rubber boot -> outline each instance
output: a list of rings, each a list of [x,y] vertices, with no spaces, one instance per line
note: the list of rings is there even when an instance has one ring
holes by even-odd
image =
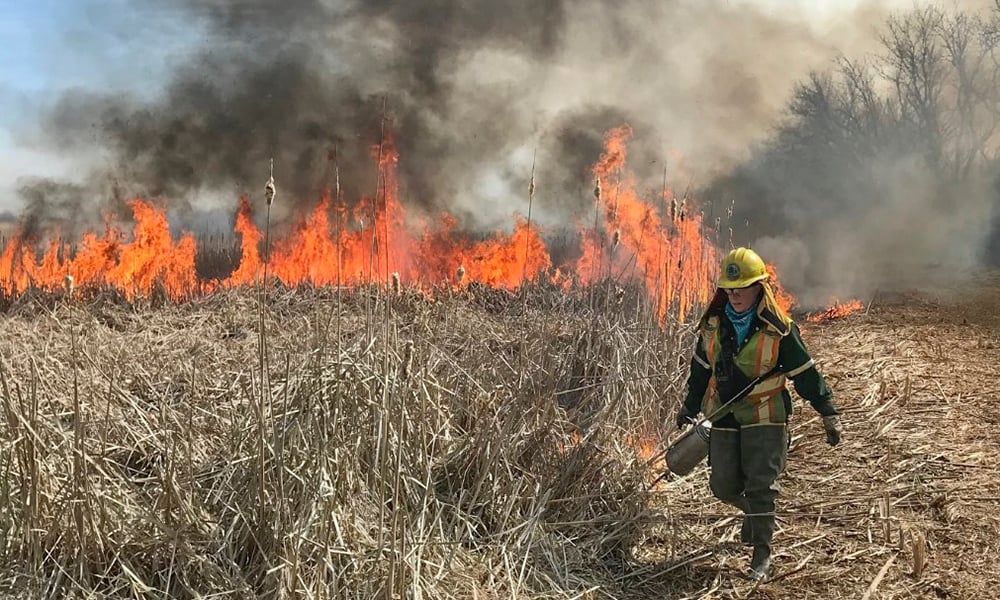
[[[751,563],[750,578],[758,581],[767,577],[770,570],[772,539],[776,526],[774,510],[776,497],[779,490],[777,479],[784,468],[787,448],[787,433],[785,427],[757,427],[741,429],[741,447],[746,449],[741,458],[743,471],[745,475],[745,496],[751,512],[753,556]]]
[[[751,522],[753,553],[748,577],[752,580],[757,581],[765,579],[769,575],[772,550],[772,540],[775,527],[775,517],[771,514],[759,514],[745,519]]]
[[[746,547],[753,547],[753,524],[751,518],[744,516],[740,536],[740,542]]]
[[[770,570],[771,548],[769,545],[754,545],[750,569],[748,576],[749,580],[758,581],[765,579],[768,575]]]

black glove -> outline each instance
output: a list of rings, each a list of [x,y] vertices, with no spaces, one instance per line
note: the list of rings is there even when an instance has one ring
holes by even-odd
[[[676,422],[678,429],[682,429],[686,426],[691,424],[695,420],[696,414],[689,411],[686,405],[682,405],[677,415]]]
[[[823,416],[823,424],[827,439],[827,443],[831,446],[835,446],[840,442],[842,431],[839,415],[834,414],[834,415]]]

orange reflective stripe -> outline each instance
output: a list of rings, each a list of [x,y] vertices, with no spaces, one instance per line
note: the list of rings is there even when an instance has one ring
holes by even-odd
[[[785,380],[783,376],[775,376],[755,386],[747,398],[759,398],[769,396],[785,388]]]
[[[767,344],[762,340],[758,340],[757,347],[755,370],[755,374],[760,375],[764,373],[762,369],[762,361],[764,353],[764,349]]]
[[[763,401],[758,404],[757,411],[757,417],[756,422],[759,423],[770,422],[770,413],[771,401],[769,400],[767,401]]]

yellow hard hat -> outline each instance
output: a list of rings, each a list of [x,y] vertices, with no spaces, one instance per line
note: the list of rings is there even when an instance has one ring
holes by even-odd
[[[756,252],[748,248],[740,247],[730,251],[721,262],[719,282],[718,287],[728,289],[742,288],[769,278],[764,261]]]

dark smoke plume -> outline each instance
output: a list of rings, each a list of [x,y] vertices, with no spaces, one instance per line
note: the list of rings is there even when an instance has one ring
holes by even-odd
[[[627,122],[635,129],[649,175],[659,181],[666,152],[682,150],[686,161],[670,165],[671,177],[688,180],[718,172],[766,129],[793,80],[795,68],[823,62],[833,49],[796,22],[779,20],[723,1],[693,3],[676,0],[627,0],[615,4],[594,0],[440,0],[419,2],[290,0],[277,5],[266,0],[188,1],[167,3],[137,2],[134,7],[150,20],[183,19],[205,32],[203,45],[175,71],[160,95],[152,101],[125,97],[115,90],[68,93],[49,114],[45,128],[53,145],[74,153],[95,144],[110,150],[115,163],[95,181],[118,181],[129,193],[161,198],[180,208],[211,192],[224,198],[258,190],[271,156],[287,203],[312,202],[329,180],[335,152],[348,199],[374,193],[376,175],[370,148],[379,142],[385,115],[400,153],[401,193],[406,204],[433,211],[445,209],[489,227],[510,223],[510,213],[522,209],[531,154],[538,155],[540,216],[564,223],[565,212],[588,202],[589,167],[598,156],[602,132]],[[784,64],[780,72],[770,67],[780,59]]]
[[[674,193],[703,188],[710,223],[736,199],[736,243],[756,243],[787,271],[793,288],[817,287],[817,297],[870,290],[882,276],[878,268],[856,269],[861,257],[895,253],[915,231],[923,242],[910,246],[916,264],[941,255],[941,248],[970,261],[986,235],[937,206],[941,196],[963,191],[980,198],[993,186],[988,176],[943,186],[948,167],[923,150],[934,129],[903,103],[873,104],[873,127],[841,131],[835,141],[822,136],[831,122],[795,118],[810,71],[829,71],[843,50],[853,57],[883,56],[887,12],[874,0],[823,28],[789,12],[769,14],[749,2],[669,0],[432,0],[393,3],[387,0],[233,0],[156,2],[140,0],[130,8],[152,23],[183,21],[202,34],[200,43],[151,97],[130,96],[115,90],[73,90],[49,111],[42,127],[50,146],[66,153],[90,152],[95,146],[111,157],[107,164],[84,178],[78,199],[100,198],[103,206],[137,194],[166,201],[178,222],[197,224],[200,215],[232,211],[241,192],[259,198],[273,156],[280,197],[275,218],[286,220],[312,206],[321,190],[331,185],[335,158],[346,200],[373,195],[377,183],[372,151],[388,129],[399,152],[400,197],[406,206],[429,214],[450,211],[470,230],[510,227],[513,212],[527,212],[527,181],[533,157],[537,163],[534,218],[544,225],[564,225],[593,214],[590,168],[600,154],[603,133],[626,123],[634,130],[629,164],[651,195],[661,187],[665,171]],[[838,83],[833,114],[849,114],[858,102]],[[975,223],[990,222],[982,200],[967,212]],[[49,194],[37,181],[24,189],[27,194]],[[876,81],[876,96],[892,87]],[[72,201],[62,187],[58,205]],[[961,131],[951,123],[941,123],[942,131]],[[43,213],[53,202],[33,202]],[[946,225],[925,226],[930,216]]]

